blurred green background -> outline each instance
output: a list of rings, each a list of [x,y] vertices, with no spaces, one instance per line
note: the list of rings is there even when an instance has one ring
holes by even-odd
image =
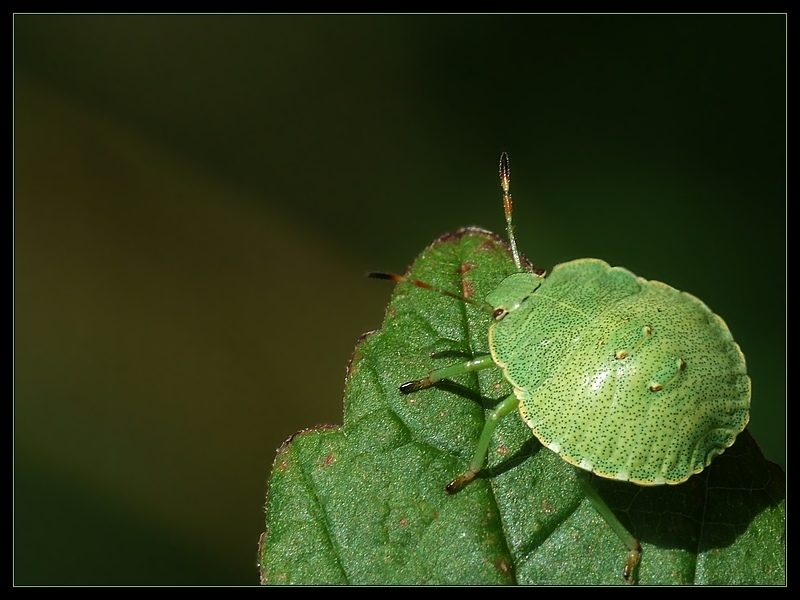
[[[319,423],[341,423],[343,376],[358,335],[379,326],[392,286],[364,279],[366,270],[402,271],[437,235],[468,225],[504,229],[496,162],[503,149],[510,153],[520,249],[539,267],[591,255],[696,294],[726,319],[747,357],[753,384],[751,431],[769,459],[785,465],[786,357],[786,19],[784,15],[164,16],[17,15],[14,19],[15,102],[14,295],[14,582],[18,584],[257,584],[256,545],[264,526],[264,497],[275,449],[293,432]]]

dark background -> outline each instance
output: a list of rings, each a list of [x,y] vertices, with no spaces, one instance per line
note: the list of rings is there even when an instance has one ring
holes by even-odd
[[[14,582],[18,584],[256,584],[256,543],[264,526],[263,503],[276,446],[298,429],[341,420],[343,375],[358,335],[379,326],[392,286],[362,278],[365,270],[403,270],[438,234],[477,224],[501,233],[504,226],[496,168],[500,151],[510,152],[519,247],[539,267],[590,255],[694,293],[725,318],[746,355],[753,382],[751,431],[769,459],[785,465],[786,333],[786,19],[784,15],[166,16],[17,15],[14,19],[15,102],[14,297]]]

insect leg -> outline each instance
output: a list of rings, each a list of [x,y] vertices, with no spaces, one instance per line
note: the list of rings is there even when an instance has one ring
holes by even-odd
[[[490,354],[478,358],[432,371],[425,378],[409,381],[402,384],[399,389],[401,393],[406,394],[433,386],[438,381],[465,373],[496,366]]]
[[[482,468],[486,458],[493,433],[499,422],[506,416],[518,408],[519,404],[519,400],[512,394],[502,400],[488,415],[474,454],[472,459],[469,464],[467,470],[452,481],[445,488],[448,493],[454,493],[458,491],[475,478]]]
[[[601,515],[616,534],[625,545],[629,551],[622,574],[625,581],[629,583],[633,582],[632,577],[640,559],[641,553],[641,546],[639,542],[622,524],[614,514],[590,482],[590,473],[576,467],[576,472],[584,494],[597,512]]]

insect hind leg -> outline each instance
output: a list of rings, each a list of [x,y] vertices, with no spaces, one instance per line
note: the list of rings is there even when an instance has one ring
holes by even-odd
[[[639,541],[619,520],[597,491],[592,485],[590,479],[590,473],[576,467],[576,472],[582,491],[593,507],[606,521],[628,550],[628,555],[622,570],[622,577],[626,583],[634,583],[636,579],[636,572],[640,561],[642,549]]]

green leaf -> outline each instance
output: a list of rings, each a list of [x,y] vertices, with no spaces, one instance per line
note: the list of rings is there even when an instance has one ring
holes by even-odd
[[[401,396],[398,384],[426,375],[431,369],[486,353],[490,316],[476,307],[409,284],[398,284],[381,329],[361,338],[348,369],[343,424],[298,432],[279,449],[273,468],[267,504],[267,530],[262,536],[259,555],[262,582],[308,584],[619,584],[627,549],[583,496],[573,468],[539,444],[516,414],[507,417],[496,430],[485,472],[456,495],[446,495],[444,485],[465,469],[482,429],[486,410],[511,391],[497,368],[468,374],[449,384]],[[707,469],[682,485],[647,487],[593,478],[593,483],[623,524],[640,539],[643,550],[637,581],[642,584],[783,584],[785,577],[784,536],[785,476],[779,467],[766,461],[747,431]],[[514,269],[506,244],[494,234],[473,228],[442,237],[425,250],[410,269],[410,277],[481,299]]]

